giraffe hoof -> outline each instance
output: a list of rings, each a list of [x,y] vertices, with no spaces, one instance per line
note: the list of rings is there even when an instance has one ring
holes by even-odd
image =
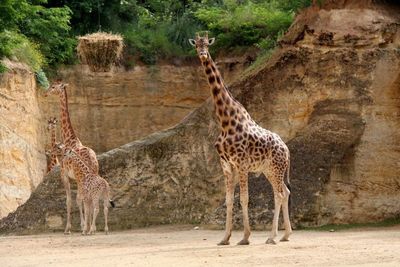
[[[65,230],[64,235],[70,235],[72,233],[70,231],[66,231]]]
[[[275,245],[277,244],[275,240],[271,238],[268,238],[266,242],[266,244],[270,244]]]
[[[230,243],[230,242],[226,240],[223,240],[217,244],[218,246],[229,245]]]
[[[238,245],[249,245],[249,241],[244,239],[242,240],[241,241],[236,244]]]
[[[289,241],[289,237],[285,237],[285,236],[281,238],[280,241],[283,242],[288,242]]]

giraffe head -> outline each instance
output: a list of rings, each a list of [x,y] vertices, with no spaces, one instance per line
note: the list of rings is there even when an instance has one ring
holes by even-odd
[[[56,142],[54,146],[52,151],[50,152],[53,153],[58,156],[64,156],[66,150],[66,146],[62,143],[60,142]]]
[[[202,62],[206,61],[208,59],[209,55],[208,51],[208,47],[214,43],[215,39],[216,38],[208,38],[208,34],[206,31],[206,35],[204,37],[200,37],[200,36],[197,32],[196,34],[196,38],[194,39],[189,39],[189,43],[196,48],[196,50],[201,61]]]
[[[63,151],[63,156],[66,157],[73,157],[77,156],[76,152],[71,148],[69,147],[63,146],[62,153]]]
[[[48,121],[48,126],[47,128],[49,131],[56,128],[57,123],[57,119],[55,117],[51,117]]]
[[[63,83],[59,80],[55,82],[51,84],[51,85],[45,94],[46,98],[49,95],[60,95],[65,89],[68,85],[69,84]]]

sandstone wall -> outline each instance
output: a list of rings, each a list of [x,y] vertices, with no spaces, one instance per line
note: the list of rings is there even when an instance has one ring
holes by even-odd
[[[104,152],[157,131],[174,126],[194,109],[202,104],[209,94],[205,78],[201,75],[202,71],[197,64],[175,65],[161,64],[153,67],[136,66],[131,72],[118,68],[108,73],[92,73],[84,66],[76,66],[60,70],[58,75],[69,84],[68,91],[71,120],[79,138],[98,153]],[[27,200],[31,193],[42,180],[46,166],[45,149],[49,144],[50,137],[47,129],[47,119],[54,116],[59,117],[59,99],[54,96],[45,98],[42,90],[37,89],[33,73],[24,66],[15,63],[7,62],[12,71],[1,75],[0,99],[1,117],[0,184],[0,218],[5,216]],[[220,67],[227,70],[228,80],[233,78],[238,70],[243,68],[243,58],[221,60]]]
[[[28,70],[25,66],[10,62],[5,62],[10,71],[0,75],[0,219],[14,210],[28,199],[31,193],[42,180],[46,166],[46,160],[44,152],[44,135],[45,129],[43,126],[40,106],[37,99],[38,92],[36,85],[34,74]]]
[[[299,16],[271,58],[230,85],[233,93],[260,125],[279,133],[288,144],[291,152],[291,174],[292,196],[291,219],[295,225],[318,225],[329,223],[370,222],[398,216],[400,212],[398,197],[399,180],[398,161],[400,157],[398,127],[399,122],[400,70],[400,13],[382,7],[375,9],[311,9],[312,16]],[[208,101],[192,112],[180,123],[174,127],[104,153],[99,158],[102,175],[110,182],[117,207],[109,213],[111,229],[125,229],[152,224],[179,223],[200,223],[223,226],[225,214],[223,176],[213,144],[218,129],[212,117],[212,105]],[[62,229],[62,223],[65,219],[65,196],[58,177],[59,173],[55,171],[45,178],[29,200],[16,211],[0,222],[0,233],[16,233]],[[264,176],[256,177],[252,175],[249,183],[250,199],[250,219],[252,225],[264,228],[271,223],[274,205],[270,186]],[[241,225],[241,215],[237,189],[235,199],[235,225]],[[74,214],[74,228],[78,228],[78,215],[75,207]]]
[[[70,113],[73,126],[82,142],[92,148],[98,153],[101,153],[146,136],[151,133],[171,127],[179,122],[194,109],[200,106],[209,95],[207,82],[196,59],[193,63],[176,65],[162,64],[148,67],[144,66],[135,66],[132,70],[128,71],[118,68],[108,73],[91,73],[87,67],[80,65],[60,70],[59,77],[69,84],[68,91]],[[46,116],[59,116],[59,104],[57,96],[45,98],[41,96],[40,100],[41,106]],[[233,79],[238,69],[243,69],[243,59],[237,59],[221,60],[220,66],[226,71],[228,81]]]

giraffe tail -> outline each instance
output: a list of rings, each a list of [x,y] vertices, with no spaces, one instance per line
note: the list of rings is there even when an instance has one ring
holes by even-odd
[[[110,187],[108,183],[106,181],[106,187],[105,191],[104,200],[108,200],[108,201],[112,208],[115,208],[115,204],[113,200],[110,197]]]
[[[286,172],[286,185],[289,191],[288,207],[289,213],[290,215],[291,205],[291,191],[292,193],[290,182],[290,151],[288,151],[289,155],[288,153],[288,164]]]

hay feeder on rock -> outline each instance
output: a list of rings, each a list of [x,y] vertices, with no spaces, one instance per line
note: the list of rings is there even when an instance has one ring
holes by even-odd
[[[78,38],[79,40],[78,46],[77,48],[78,56],[82,63],[88,65],[91,71],[96,72],[107,72],[111,70],[112,65],[116,63],[119,59],[122,53],[123,45],[123,39],[121,35],[119,35],[101,32],[90,34]]]

